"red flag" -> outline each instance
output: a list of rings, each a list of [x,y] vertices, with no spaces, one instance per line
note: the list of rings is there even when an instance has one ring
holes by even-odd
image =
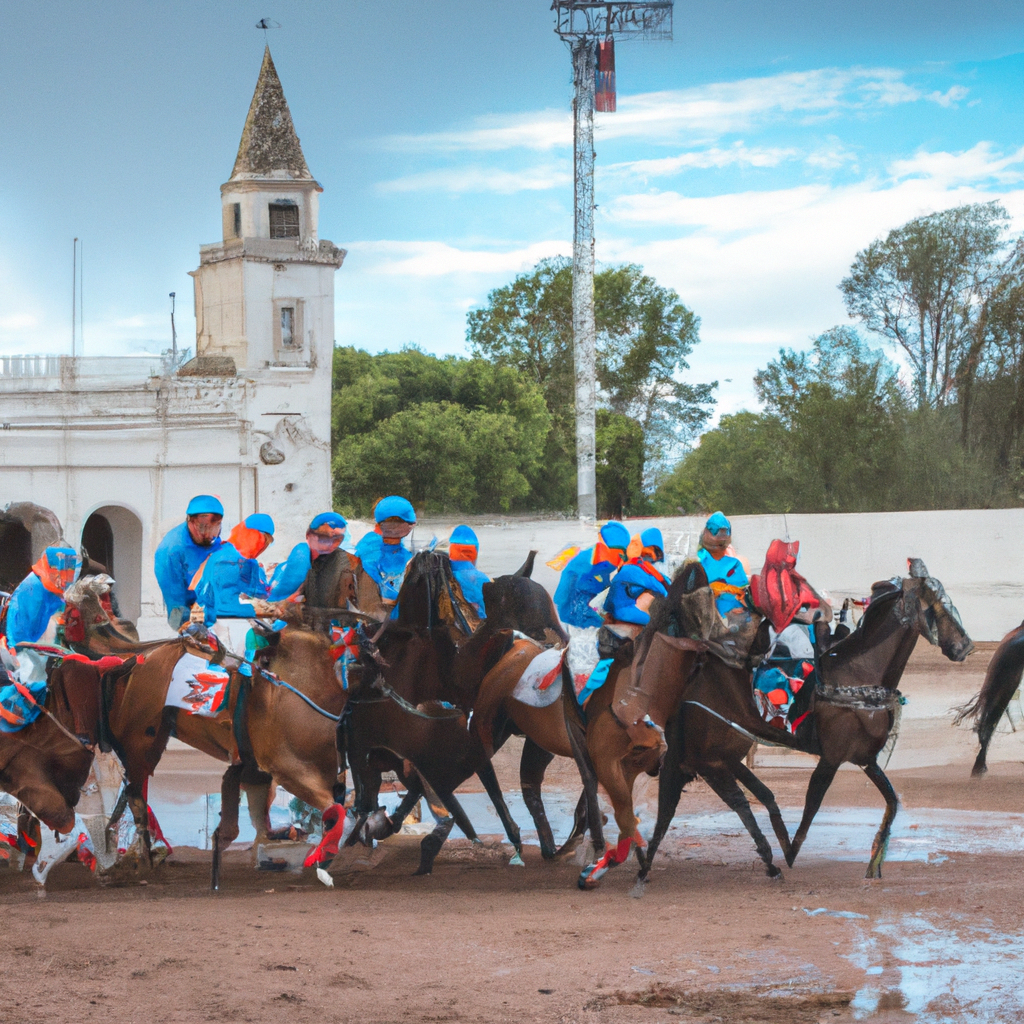
[[[597,43],[597,56],[595,90],[595,110],[599,112],[616,112],[616,106],[615,61],[614,56],[614,39],[610,37]]]

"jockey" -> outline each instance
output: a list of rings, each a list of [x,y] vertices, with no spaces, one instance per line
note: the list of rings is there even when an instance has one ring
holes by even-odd
[[[344,517],[333,511],[315,516],[307,529],[305,541],[293,547],[285,562],[278,565],[271,578],[268,600],[274,602],[285,600],[296,594],[302,589],[313,561],[321,556],[330,554],[338,549],[344,541],[347,523]]]
[[[261,512],[249,516],[233,528],[227,542],[222,543],[197,572],[192,581],[196,596],[196,603],[202,608],[204,625],[210,626],[220,618],[248,619],[256,616],[252,604],[241,602],[242,595],[266,599],[268,586],[264,572],[256,558],[272,543],[275,526],[271,517]]]
[[[155,553],[154,570],[167,609],[169,626],[177,630],[188,617],[189,611],[197,596],[189,583],[199,568],[222,543],[220,533],[224,511],[222,503],[213,495],[198,495],[191,500],[186,510],[186,521],[173,529],[162,539]]]
[[[449,556],[454,574],[466,599],[473,605],[481,619],[486,617],[482,588],[483,584],[489,582],[490,578],[476,567],[479,545],[478,539],[474,531],[466,525],[458,525],[449,538]]]
[[[743,608],[744,593],[749,583],[746,571],[731,546],[731,524],[721,511],[716,511],[707,521],[701,535],[698,557],[707,575],[710,586],[715,595],[717,610],[723,618],[731,612]]]
[[[667,597],[668,593],[666,586],[648,570],[639,564],[627,563],[614,575],[604,607],[608,622],[628,623],[644,626],[650,621],[648,609],[655,597]]]
[[[64,591],[74,582],[80,567],[75,551],[68,547],[51,546],[46,548],[26,578],[15,588],[8,603],[5,628],[7,645],[19,660],[19,677],[23,683],[45,680],[45,656],[26,650],[18,652],[13,649],[18,642],[35,643],[49,637],[51,620],[64,608]]]
[[[582,628],[601,626],[602,618],[589,607],[589,602],[598,594],[609,586],[613,573],[625,563],[630,537],[628,530],[620,522],[610,521],[600,528],[598,542],[594,547],[580,552],[564,568],[554,596],[554,602],[563,623]]]
[[[629,560],[629,564],[638,566],[657,580],[666,589],[670,582],[662,570],[664,569],[664,543],[661,531],[657,527],[644,530],[640,536],[641,549],[640,554]]]
[[[412,557],[412,551],[401,542],[411,531],[416,521],[416,514],[410,502],[401,496],[393,495],[381,499],[375,507],[374,514],[376,526],[374,531],[364,535],[356,546],[355,553],[361,560],[363,568],[379,587],[383,601],[393,604],[397,599],[407,564]]]

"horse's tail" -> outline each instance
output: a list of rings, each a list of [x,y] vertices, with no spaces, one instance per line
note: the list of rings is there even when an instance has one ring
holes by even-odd
[[[981,745],[973,770],[972,775],[982,775],[987,769],[987,749],[995,729],[1006,710],[1024,675],[1024,622],[1006,636],[994,654],[987,670],[985,679],[980,691],[966,703],[953,709],[956,713],[954,726],[972,720]]]

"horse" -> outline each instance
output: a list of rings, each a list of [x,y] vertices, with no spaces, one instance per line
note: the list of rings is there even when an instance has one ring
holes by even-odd
[[[807,713],[793,735],[764,723],[754,704],[749,664],[738,667],[713,656],[705,659],[684,695],[682,707],[667,735],[673,747],[665,760],[660,781],[658,819],[637,881],[646,882],[656,851],[671,822],[683,786],[691,777],[683,767],[686,737],[694,734],[684,717],[692,714],[691,707],[750,739],[762,739],[816,755],[819,759],[808,785],[801,822],[787,849],[783,841],[785,860],[791,867],[840,764],[848,762],[860,766],[885,799],[886,809],[874,840],[865,877],[879,879],[891,826],[898,808],[897,796],[877,760],[891,733],[899,700],[898,683],[919,636],[938,646],[949,660],[962,661],[975,649],[941,583],[929,575],[921,559],[909,559],[910,576],[874,585],[872,602],[855,631],[829,645],[819,643],[818,684],[808,695]]]
[[[987,772],[987,753],[995,729],[1014,695],[1019,688],[1024,670],[1024,622],[1005,636],[991,658],[982,687],[970,701],[954,709],[956,713],[953,725],[959,725],[968,720],[974,720],[974,729],[981,745],[971,772],[977,778]]]
[[[428,785],[451,816],[422,841],[418,874],[430,874],[434,860],[454,823],[471,839],[477,835],[455,796],[455,788],[475,773],[480,778],[516,851],[512,863],[522,863],[520,832],[508,811],[491,763],[477,735],[466,727],[480,681],[507,650],[513,638],[510,630],[497,628],[497,621],[482,629],[455,578],[447,555],[428,551],[418,553],[409,564],[399,596],[397,618],[389,619],[374,640],[376,658],[363,657],[365,670],[359,685],[349,688],[349,713],[338,729],[338,749],[346,751],[354,782],[356,824],[346,844],[393,835]],[[394,770],[408,789],[395,815],[387,816],[378,805],[382,771]]]

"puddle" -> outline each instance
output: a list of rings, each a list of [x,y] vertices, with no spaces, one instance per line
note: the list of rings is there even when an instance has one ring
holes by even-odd
[[[884,917],[868,933],[863,933],[855,952],[847,957],[865,972],[866,980],[851,1004],[857,1019],[866,1019],[880,1010],[900,1008],[923,1024],[957,1024],[1019,1020],[1024,1010],[1024,997],[1020,983],[1020,966],[1024,959],[1024,935],[1007,934],[957,917],[942,919],[934,915],[903,915]]]

